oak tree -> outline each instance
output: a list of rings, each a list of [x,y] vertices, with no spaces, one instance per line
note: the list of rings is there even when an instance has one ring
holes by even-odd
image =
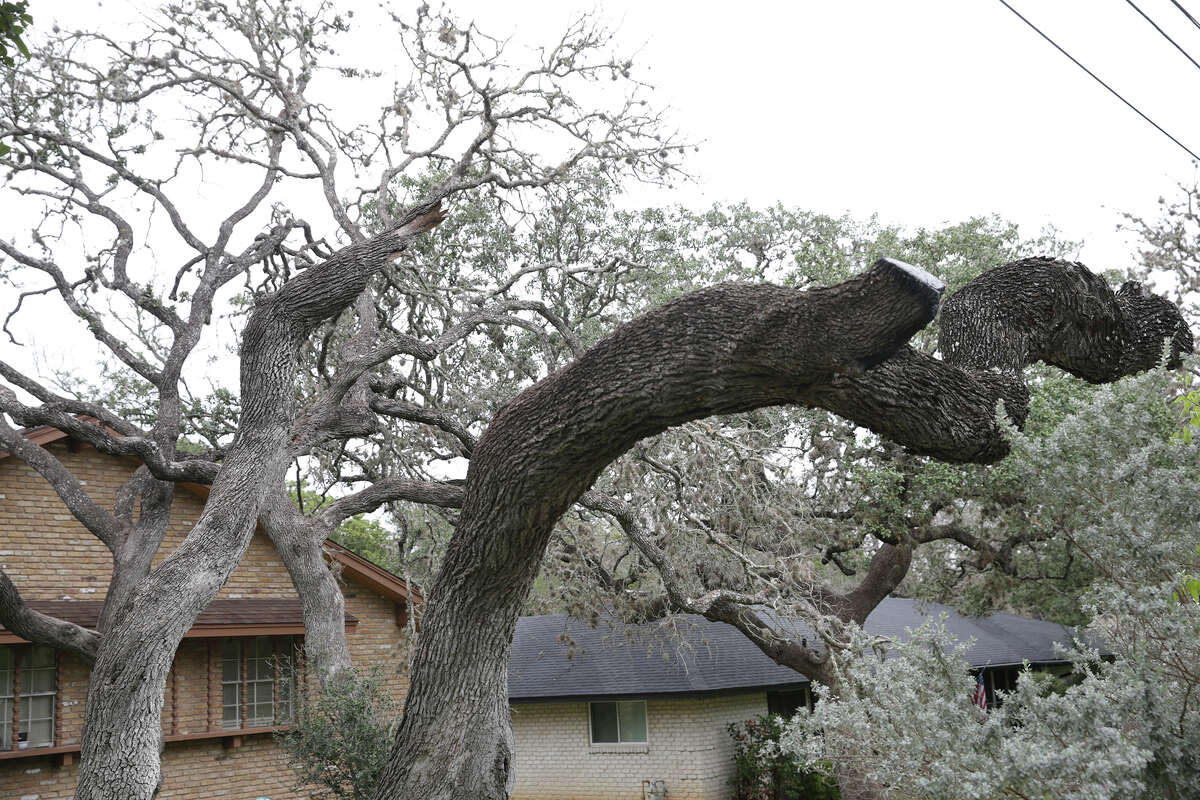
[[[83,798],[152,796],[160,780],[158,719],[167,670],[179,640],[232,571],[259,521],[274,539],[304,603],[307,654],[323,681],[335,681],[348,664],[340,592],[321,555],[321,543],[343,520],[402,500],[457,510],[430,588],[408,701],[378,797],[505,797],[511,788],[513,756],[506,697],[506,652],[558,519],[577,501],[617,519],[645,562],[658,569],[669,608],[732,622],[773,656],[819,674],[820,656],[770,632],[754,611],[760,597],[719,586],[695,594],[616,495],[591,488],[608,465],[639,442],[689,421],[786,405],[826,409],[917,455],[957,462],[994,462],[1009,451],[996,404],[1019,424],[1029,406],[1023,368],[1039,360],[1100,383],[1133,373],[1192,347],[1176,307],[1129,283],[1117,292],[1080,265],[1051,258],[1024,259],[983,272],[948,297],[939,322],[940,357],[907,343],[935,317],[943,281],[896,258],[880,258],[867,272],[829,287],[719,282],[644,311],[612,329],[603,311],[577,320],[561,314],[544,292],[636,291],[645,267],[616,246],[599,262],[569,258],[569,242],[595,233],[560,215],[566,194],[670,175],[682,148],[644,103],[630,61],[608,56],[609,38],[585,18],[550,47],[514,55],[509,44],[422,6],[413,19],[394,19],[405,75],[360,124],[317,98],[380,77],[339,57],[333,44],[349,30],[349,16],[282,3],[198,1],[168,6],[131,42],[95,33],[58,33],[38,48],[28,69],[10,73],[0,134],[13,148],[0,162],[33,216],[29,235],[0,241],[19,292],[15,312],[44,294],[54,298],[105,348],[130,391],[152,401],[135,418],[3,363],[0,410],[20,425],[51,425],[102,451],[142,462],[109,510],[50,453],[3,424],[0,443],[48,479],[72,514],[113,552],[113,575],[98,632],[36,614],[3,577],[0,619],[14,632],[94,659],[78,792]],[[243,282],[238,336],[241,382],[236,392],[193,395],[188,382],[213,317],[226,313],[235,281]],[[438,373],[467,350],[492,354],[491,369],[510,383],[512,399],[447,409]],[[859,586],[819,598],[853,621],[886,594],[911,557],[904,542],[883,542]],[[179,548],[152,570],[178,481],[212,484],[204,514]],[[289,493],[286,471],[294,464],[318,465],[342,486],[327,503],[303,510]],[[436,476],[381,457],[410,443],[467,462],[465,479]],[[561,249],[521,263],[502,250],[517,230],[558,225]],[[233,201],[219,214],[196,200],[194,180],[200,165]],[[474,217],[490,225],[491,256],[468,260],[482,227],[455,223]],[[436,248],[415,238],[447,216]],[[534,332],[529,347],[510,350],[510,332]]]

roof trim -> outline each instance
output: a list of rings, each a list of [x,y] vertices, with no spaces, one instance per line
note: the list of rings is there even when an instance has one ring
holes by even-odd
[[[395,602],[420,604],[424,601],[421,592],[407,583],[404,579],[364,558],[348,548],[331,540],[325,540],[324,551],[331,559],[341,564],[342,574]],[[33,443],[42,446],[71,437],[67,433],[51,426],[40,426],[22,432]],[[199,498],[206,501],[212,488],[206,485],[190,482],[177,482],[178,487]],[[0,460],[10,456],[10,452],[0,449]],[[262,532],[261,525],[256,525],[256,531]],[[110,430],[115,435],[120,435]]]
[[[305,634],[304,623],[272,623],[268,624],[217,624],[193,626],[183,637],[186,639],[243,637],[266,636],[301,636]],[[0,645],[25,644],[30,642],[16,634],[6,631],[0,631]],[[357,621],[348,619],[345,624],[346,631],[351,634],[357,630]]]
[[[327,538],[323,545],[326,554],[341,564],[343,569],[343,574],[347,574],[356,581],[396,602],[407,603],[410,599],[417,604],[424,602],[421,593],[411,586],[402,578],[372,562],[337,542]]]
[[[299,636],[305,633],[301,604],[297,598],[257,597],[240,598],[217,598],[203,610],[197,620],[183,637],[189,639],[266,636]],[[71,622],[89,630],[96,630],[104,604],[104,600],[30,600],[29,605],[36,611]],[[18,634],[0,626],[0,644],[20,644],[28,642]],[[355,632],[359,619],[347,612],[344,622],[346,632]]]
[[[508,696],[509,704],[518,705],[558,702],[588,702],[633,699],[700,699],[741,694],[796,690],[809,686],[810,682],[806,677],[794,682],[748,686],[740,686],[701,690],[609,694],[580,694],[549,696]]]

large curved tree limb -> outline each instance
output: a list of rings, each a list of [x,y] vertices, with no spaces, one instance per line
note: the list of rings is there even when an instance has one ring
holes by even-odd
[[[1174,350],[1191,348],[1190,335],[1176,312],[1134,313],[1081,267],[1047,260],[1000,268],[974,281],[942,325],[961,366],[903,350],[895,365],[887,361],[933,314],[941,287],[901,263],[884,259],[863,276],[833,287],[802,292],[770,286],[723,285],[688,295],[617,329],[576,361],[522,393],[500,410],[473,452],[459,524],[430,593],[407,706],[376,800],[419,798],[506,798],[511,789],[513,752],[506,697],[507,655],[515,624],[555,523],[607,465],[640,439],[691,419],[783,403],[821,405],[880,432],[918,452],[959,460],[993,461],[1007,452],[993,417],[997,400],[1010,401],[1022,417],[1025,394],[1018,369],[1038,357],[1088,376],[1118,376],[1144,367],[1147,344],[1161,332],[1171,337]],[[1050,293],[1045,336],[1023,331],[1020,314],[1030,300],[1004,291],[1013,274]],[[900,380],[900,388],[882,399],[871,399],[869,387]],[[878,565],[888,583],[896,576],[897,558]],[[974,325],[973,297],[993,309]]]
[[[941,286],[923,281],[898,262],[880,262],[865,275],[831,288],[802,292],[774,286],[723,285],[688,295],[621,327],[572,364],[529,389],[500,410],[473,453],[460,522],[431,593],[404,718],[377,798],[504,798],[511,789],[512,744],[506,697],[507,655],[515,623],[555,522],[610,462],[639,440],[690,419],[800,400],[804,391],[842,372],[857,372],[886,358],[934,316]]]
[[[1179,367],[1179,353],[1193,351],[1193,337],[1177,307],[1131,280],[1115,292],[1100,278],[1081,264],[1039,257],[1019,260],[985,272],[946,300],[941,314],[940,342],[946,361],[973,372],[996,370],[1014,373],[1039,360],[1094,383],[1104,383],[1151,368],[1162,360],[1165,340],[1170,340],[1168,366]]]

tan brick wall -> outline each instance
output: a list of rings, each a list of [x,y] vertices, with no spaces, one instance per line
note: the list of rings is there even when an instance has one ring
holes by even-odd
[[[409,638],[406,631],[397,626],[393,602],[353,582],[342,581],[346,611],[359,619],[355,631],[348,639],[352,659],[355,666],[378,669],[398,704],[402,704],[408,687]]]
[[[24,463],[12,457],[0,459],[0,564],[27,599],[103,600],[112,571],[108,550],[73,519],[46,482]],[[292,800],[301,796],[290,792],[292,777],[270,735],[253,735],[234,748],[230,739],[168,742],[163,759],[165,782],[160,798],[203,800],[210,798]],[[162,728],[165,735],[186,735],[220,729],[220,673],[209,674],[214,667],[210,646],[219,660],[221,639],[185,639],[179,650],[164,697]],[[351,581],[343,581],[347,611],[359,620],[349,640],[355,664],[366,667],[377,665],[400,703],[408,686],[405,667],[408,650],[406,633],[396,626],[393,602]],[[78,765],[60,766],[61,756],[35,756],[0,760],[0,800],[51,800],[71,797]],[[220,593],[220,597],[296,597],[289,575],[267,537],[256,533],[242,562]],[[54,443],[49,448],[77,476],[81,476],[96,500],[110,508],[116,491],[135,466],[133,462],[106,456],[86,446],[73,452],[63,443]],[[78,744],[81,735],[88,677],[87,667],[72,656],[62,655],[59,694],[61,709],[56,745]],[[156,558],[156,564],[178,545],[203,509],[203,500],[180,489],[174,502],[169,532]]]
[[[261,796],[273,800],[300,800],[304,795],[292,791],[293,776],[269,733],[245,737],[240,747],[228,747],[221,741],[182,742],[168,744],[163,757],[164,785],[158,797],[162,800],[256,800]],[[55,766],[51,755],[0,763],[0,796],[7,800],[70,800],[79,765]]]
[[[111,556],[105,546],[76,522],[47,483],[35,471],[14,457],[0,459],[0,564],[26,599],[101,600],[105,595],[111,571]],[[290,578],[267,536],[256,533],[243,560],[218,596],[224,598],[251,597],[295,597]],[[135,468],[132,461],[110,457],[86,446],[73,453],[65,444],[55,443],[48,447],[77,477],[81,476],[90,494],[101,504],[111,508],[116,491]],[[203,500],[180,489],[173,504],[168,533],[154,561],[158,563],[180,543],[203,509]]]
[[[513,706],[513,729],[516,747],[514,800],[642,800],[642,780],[664,780],[669,800],[724,800],[730,796],[728,780],[732,773],[733,743],[726,730],[727,723],[744,720],[767,712],[766,693],[750,693],[702,699],[651,699],[647,701],[647,745],[632,752],[613,752],[614,746],[590,746],[588,706],[586,702],[522,703]]]
[[[18,459],[9,456],[0,461],[0,564],[26,599],[63,599],[94,600],[103,598],[111,570],[111,558],[106,548],[74,520],[44,479]],[[105,456],[87,447],[73,453],[63,444],[55,443],[48,448],[85,483],[89,492],[100,504],[110,508],[116,491],[131,471],[130,465],[121,460]],[[180,517],[187,516],[187,499],[181,498]]]

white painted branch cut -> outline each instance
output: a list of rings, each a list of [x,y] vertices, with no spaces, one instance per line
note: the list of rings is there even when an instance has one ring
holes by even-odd
[[[922,268],[918,266],[912,265],[894,258],[886,258],[882,259],[895,267],[907,273],[916,280],[921,283],[928,286],[935,291],[940,293],[945,290],[946,284],[941,279]]]

